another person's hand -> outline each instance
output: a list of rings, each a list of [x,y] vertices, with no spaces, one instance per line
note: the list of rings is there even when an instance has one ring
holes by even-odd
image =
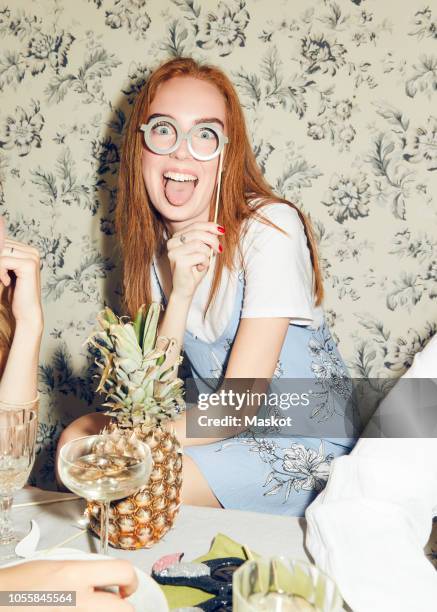
[[[0,281],[6,288],[12,284],[12,271],[16,278],[11,300],[12,313],[15,319],[16,326],[24,325],[33,329],[42,329],[43,318],[40,295],[41,291],[40,276],[40,260],[38,251],[33,247],[11,239],[5,236],[4,220],[0,218]]]
[[[135,592],[138,586],[138,582],[134,567],[126,560],[88,560],[86,561],[33,561],[6,568],[0,570],[0,590],[15,591],[76,591],[76,601],[75,612],[94,612],[102,610],[106,612],[133,612],[133,606],[122,598],[128,597]],[[47,612],[61,609],[57,606],[38,606],[38,611]],[[110,586],[118,586],[120,595],[106,591],[98,590]],[[17,610],[34,610],[34,606],[18,606]]]
[[[208,270],[211,252],[220,253],[222,248],[217,237],[223,233],[214,222],[196,222],[177,232],[167,242],[167,250],[173,282],[173,293],[186,298],[192,297],[196,288]]]

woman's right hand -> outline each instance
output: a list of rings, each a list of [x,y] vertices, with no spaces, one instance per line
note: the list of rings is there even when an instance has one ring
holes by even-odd
[[[138,580],[133,566],[127,560],[114,560],[58,561],[46,561],[42,560],[26,562],[12,567],[0,568],[0,589],[10,591],[74,591],[76,596],[76,604],[73,609],[77,612],[93,612],[97,610],[105,610],[105,612],[133,612],[133,606],[124,599],[134,593],[138,586]],[[102,589],[111,586],[119,586],[119,595]],[[38,606],[38,611],[60,609],[56,606]],[[20,610],[33,610],[34,607],[24,606],[19,606]]]
[[[167,242],[167,252],[171,270],[173,287],[172,294],[187,298],[191,298],[200,282],[205,275],[209,267],[211,252],[220,253],[222,249],[218,237],[223,234],[218,225],[212,222],[196,222],[187,226],[182,230],[175,233]]]

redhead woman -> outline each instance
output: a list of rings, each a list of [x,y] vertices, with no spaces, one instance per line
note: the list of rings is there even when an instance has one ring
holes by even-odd
[[[159,333],[177,340],[200,387],[211,389],[211,378],[217,388],[227,379],[267,379],[277,383],[301,378],[320,384],[318,417],[324,421],[344,419],[329,393],[329,379],[340,381],[348,375],[325,322],[322,308],[323,288],[315,242],[309,221],[295,205],[275,195],[264,179],[250,145],[239,100],[231,81],[219,68],[199,64],[189,58],[177,58],[162,65],[151,76],[135,103],[125,138],[121,162],[116,222],[124,260],[124,298],[131,316],[141,304],[159,300],[164,308]],[[248,431],[227,439],[185,438],[184,420],[174,424],[185,444],[183,500],[188,503],[300,516],[327,479],[331,458],[348,452],[354,441],[346,436],[277,437],[267,430],[261,435]],[[74,422],[63,434],[61,442],[96,431],[107,422],[103,415],[88,415]]]

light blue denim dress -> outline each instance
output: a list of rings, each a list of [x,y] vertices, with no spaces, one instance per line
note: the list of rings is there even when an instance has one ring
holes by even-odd
[[[285,388],[290,389],[290,379],[306,380],[312,388],[317,390],[317,414],[304,422],[306,437],[283,436],[272,428],[266,428],[265,434],[247,432],[222,441],[204,445],[185,447],[184,452],[195,461],[221,505],[226,508],[296,516],[302,516],[306,508],[326,483],[332,458],[349,453],[357,439],[346,415],[351,393],[347,371],[325,322],[315,329],[290,323],[269,391],[279,393]],[[216,379],[218,388],[225,372],[241,316],[244,294],[244,274],[240,270],[232,316],[222,335],[213,342],[206,342],[186,330],[184,338],[184,350],[199,391],[211,390],[211,379]],[[166,298],[155,267],[151,267],[160,292],[162,301],[166,307]],[[333,437],[320,436],[320,431],[333,432]]]

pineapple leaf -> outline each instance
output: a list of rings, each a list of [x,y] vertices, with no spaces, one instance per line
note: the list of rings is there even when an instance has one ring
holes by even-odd
[[[177,343],[175,339],[170,339],[164,336],[159,336],[156,342],[156,346],[162,348],[164,355],[164,359],[157,365],[161,365],[160,371],[163,372],[167,371],[168,369],[172,369],[175,365],[179,363],[178,356],[179,356],[179,352]]]
[[[142,349],[142,341],[144,332],[145,320],[145,305],[143,305],[138,309],[133,325],[138,344]]]
[[[101,326],[105,330],[109,330],[110,325],[119,324],[119,319],[113,312],[110,308],[106,307],[105,309],[98,314],[97,319]]]
[[[115,351],[118,357],[124,358],[128,358],[140,364],[142,360],[142,355],[141,350],[136,340],[135,333],[131,324],[125,324],[123,325],[111,326],[110,331],[110,335],[111,335],[115,345]]]
[[[147,316],[144,329],[142,350],[144,356],[154,348],[157,331],[158,319],[159,319],[160,305],[157,303],[153,302],[148,309]]]
[[[137,371],[138,367],[138,363],[134,360],[129,358],[114,358],[114,364],[117,371],[122,370],[127,373],[131,374]]]

